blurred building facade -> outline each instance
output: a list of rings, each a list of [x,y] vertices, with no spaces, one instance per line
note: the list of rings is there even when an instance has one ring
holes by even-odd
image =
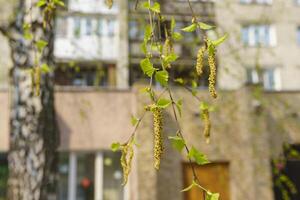
[[[110,153],[110,143],[126,141],[133,129],[130,124],[131,115],[140,116],[148,98],[139,93],[139,86],[146,82],[139,68],[139,63],[143,56],[140,50],[140,43],[143,39],[143,27],[147,20],[147,12],[134,10],[135,1],[116,1],[112,9],[107,9],[103,0],[67,0],[66,9],[58,11],[55,29],[56,36],[54,53],[57,64],[55,72],[56,85],[55,102],[58,123],[61,135],[59,175],[60,179],[56,199],[81,200],[170,200],[192,200],[203,195],[195,189],[185,194],[179,191],[191,182],[191,169],[184,154],[180,155],[166,142],[166,148],[160,172],[155,171],[152,164],[152,120],[150,115],[146,116],[138,132],[138,143],[142,146],[136,149],[132,171],[128,185],[122,188],[122,171],[119,163],[120,153]],[[274,182],[271,160],[281,154],[284,141],[296,146],[300,143],[300,108],[298,104],[300,97],[300,63],[298,58],[300,54],[300,8],[299,1],[293,0],[278,1],[266,0],[238,0],[210,1],[192,0],[192,5],[200,20],[218,27],[217,32],[209,31],[208,35],[213,38],[229,32],[229,40],[217,49],[218,63],[217,85],[220,91],[220,98],[215,102],[216,111],[212,113],[212,144],[206,145],[202,134],[203,124],[199,118],[198,103],[187,93],[176,87],[174,97],[185,96],[181,122],[187,142],[207,154],[212,163],[206,166],[196,168],[204,184],[214,192],[221,192],[221,200],[258,199],[281,199],[273,188]],[[3,57],[0,61],[1,65],[1,85],[0,100],[1,106],[0,133],[1,166],[5,175],[5,155],[9,148],[9,110],[8,73],[11,62]],[[180,58],[174,65],[175,70],[170,74],[171,78],[183,77],[187,79],[192,77],[196,54],[201,42],[197,40],[197,35],[183,33],[185,39],[173,45]],[[162,9],[168,22],[175,15],[178,31],[190,23],[191,15],[187,1],[177,0],[171,3],[167,1],[161,1]],[[166,112],[165,137],[176,134],[176,126],[171,112]],[[211,101],[206,91],[207,83],[207,71],[199,83],[199,98],[207,101]],[[289,174],[299,186],[299,175],[291,170],[299,165],[299,160],[289,159]],[[3,36],[0,52],[9,57],[9,48]],[[264,90],[257,95],[257,88],[251,85],[261,84]]]

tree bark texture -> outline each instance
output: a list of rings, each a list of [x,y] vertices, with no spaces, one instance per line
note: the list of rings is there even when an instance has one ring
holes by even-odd
[[[54,107],[53,80],[53,73],[42,74],[40,84],[40,95],[36,96],[34,87],[32,87],[32,79],[30,71],[36,64],[36,51],[32,41],[24,40],[24,31],[23,24],[27,23],[31,24],[35,42],[41,39],[49,42],[39,59],[39,64],[46,63],[50,66],[53,66],[53,32],[51,27],[43,29],[43,19],[41,9],[36,7],[37,0],[18,0],[16,6],[15,19],[8,25],[6,35],[8,36],[11,49],[11,58],[13,62],[13,67],[10,73],[11,77],[11,109],[10,132],[10,149],[8,157],[9,165],[9,174],[7,198],[10,200],[47,200],[50,189],[55,192],[54,184],[55,186],[56,168],[58,140],[58,134],[56,126]]]

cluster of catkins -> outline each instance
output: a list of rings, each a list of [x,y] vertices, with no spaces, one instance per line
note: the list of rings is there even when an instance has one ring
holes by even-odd
[[[209,80],[209,90],[210,94],[213,98],[217,98],[217,93],[215,88],[216,80],[216,73],[215,54],[215,47],[212,45],[201,46],[200,49],[199,49],[197,54],[196,71],[198,76],[200,76],[203,74],[204,62],[205,53],[208,48],[208,63],[210,71],[209,77],[208,82]]]

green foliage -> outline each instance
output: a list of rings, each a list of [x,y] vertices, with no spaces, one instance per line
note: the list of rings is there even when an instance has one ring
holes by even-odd
[[[212,193],[208,191],[207,191],[206,195],[206,199],[209,200],[219,200],[219,195],[220,197],[219,193]]]
[[[204,165],[210,163],[207,158],[206,155],[205,155],[197,150],[196,148],[192,146],[192,148],[191,148],[189,153],[188,156],[190,159],[194,159],[195,162],[199,165]]]
[[[131,118],[131,123],[133,126],[137,126],[136,125],[139,121],[139,119],[133,116]]]
[[[209,30],[214,28],[215,26],[210,25],[202,22],[198,22],[199,27],[204,30]]]
[[[154,68],[152,63],[151,62],[149,58],[147,58],[143,59],[140,63],[141,69],[143,70],[144,74],[145,74],[150,77],[152,77],[153,73],[155,72],[155,68]]]
[[[47,46],[48,42],[44,40],[39,40],[35,42],[35,45],[39,52],[42,52],[45,47]]]
[[[192,24],[182,29],[181,30],[185,32],[194,32],[196,30],[197,26],[197,24],[196,23],[192,23]]]
[[[173,148],[179,151],[180,152],[182,151],[185,146],[185,142],[183,138],[179,136],[172,136],[168,137],[169,139],[170,140],[171,140]]]
[[[118,143],[115,143],[111,144],[111,150],[114,152],[118,151],[119,149],[120,151],[121,145],[121,144],[117,142]]]
[[[163,86],[167,86],[169,77],[169,73],[165,70],[160,71],[156,72],[155,76],[155,80]]]
[[[217,46],[221,44],[228,38],[228,34],[225,34],[225,35],[218,39],[214,41],[212,41],[212,44],[215,46]]]
[[[171,103],[171,100],[163,98],[161,98],[157,101],[156,105],[160,108],[164,109],[168,107]]]

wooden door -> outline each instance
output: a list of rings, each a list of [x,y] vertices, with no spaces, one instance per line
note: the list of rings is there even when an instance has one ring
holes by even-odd
[[[229,200],[229,164],[224,162],[220,163],[213,163],[201,166],[194,164],[197,176],[199,177],[202,186],[203,186],[208,189],[212,192],[216,192],[220,194],[220,200]],[[184,188],[189,186],[192,182],[193,178],[192,168],[191,168],[190,164],[184,162],[183,166],[184,184]],[[194,188],[184,194],[185,200],[204,200],[204,196],[202,191],[198,188],[194,187]]]

